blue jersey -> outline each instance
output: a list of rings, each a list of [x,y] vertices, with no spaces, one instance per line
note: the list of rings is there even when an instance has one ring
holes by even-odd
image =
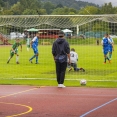
[[[103,48],[108,48],[109,43],[108,38],[104,37],[102,41]]]
[[[33,38],[32,41],[33,42],[32,45],[33,50],[35,54],[38,54],[38,37],[37,36]]]
[[[37,48],[38,44],[38,37],[37,36],[32,39],[33,43],[32,44],[32,48]]]
[[[109,51],[109,44],[112,44],[110,40],[106,37],[104,37],[102,41],[103,49],[103,53],[106,55]]]

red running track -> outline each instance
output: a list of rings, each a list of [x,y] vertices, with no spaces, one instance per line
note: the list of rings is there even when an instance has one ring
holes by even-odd
[[[76,87],[68,87],[64,88],[50,87],[41,87],[29,86],[25,86],[19,85],[21,86],[13,85],[0,85],[0,117],[117,117],[117,88],[96,88]]]

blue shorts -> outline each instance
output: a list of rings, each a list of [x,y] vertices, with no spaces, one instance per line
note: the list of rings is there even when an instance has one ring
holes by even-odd
[[[38,48],[36,47],[34,48],[32,48],[35,54],[38,54]]]
[[[103,51],[104,55],[107,55],[109,51],[109,48],[104,48]]]

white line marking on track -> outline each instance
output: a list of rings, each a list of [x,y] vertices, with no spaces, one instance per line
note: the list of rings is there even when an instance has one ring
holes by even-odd
[[[1,78],[1,80],[6,80],[4,79],[13,80],[56,80],[56,78]],[[86,81],[93,82],[117,82],[117,80],[98,80],[94,79],[96,80],[88,80]],[[84,79],[86,78],[81,78],[79,79],[64,79],[67,81],[81,81],[79,80]]]
[[[117,100],[117,98],[116,98],[112,100],[99,106],[91,110],[80,116],[80,117],[84,117],[92,112],[97,110],[113,102]]]

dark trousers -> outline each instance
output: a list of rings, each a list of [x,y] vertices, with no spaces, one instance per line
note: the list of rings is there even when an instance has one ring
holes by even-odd
[[[71,63],[71,65],[74,69],[74,71],[78,71],[79,69],[78,67],[77,69],[77,64],[75,63]]]
[[[58,84],[63,84],[64,82],[66,69],[67,67],[67,62],[59,63],[61,62],[55,62],[56,64],[56,70],[57,80]]]

